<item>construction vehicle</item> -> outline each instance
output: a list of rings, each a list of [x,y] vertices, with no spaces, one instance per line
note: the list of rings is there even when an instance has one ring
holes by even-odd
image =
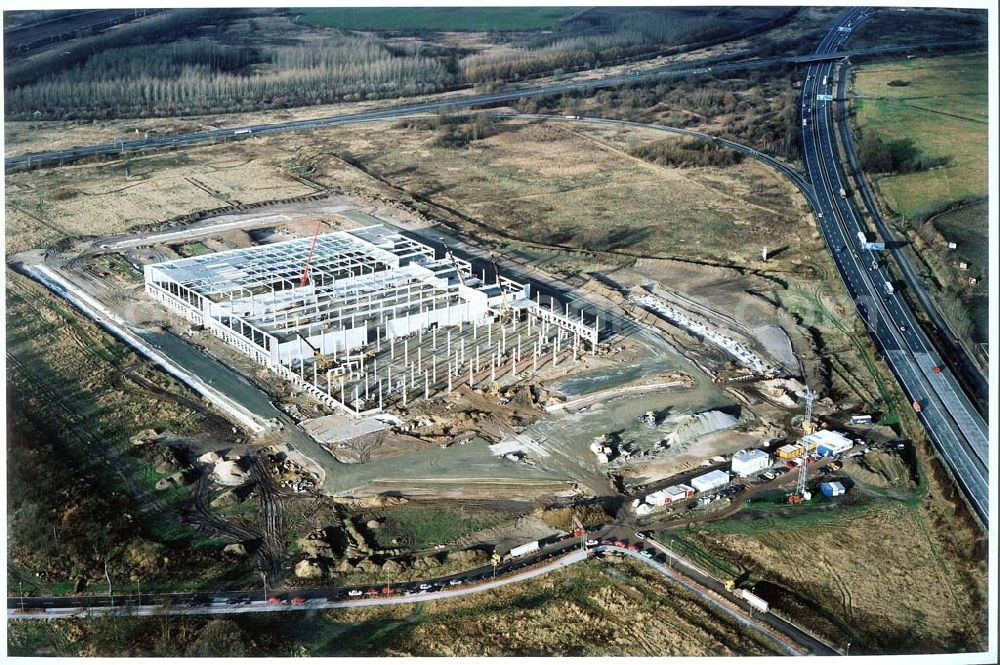
[[[499,382],[495,381],[491,385],[489,393],[493,397],[498,397],[500,393],[500,386]]]
[[[321,228],[322,222],[321,219],[317,221],[317,225],[310,248],[309,252],[306,259],[300,283],[300,288],[304,288],[309,282],[309,268],[311,260]]]
[[[501,278],[495,253],[490,259],[495,271],[497,285],[500,292],[502,305],[501,306],[501,314],[500,318],[502,322],[509,321],[512,314],[512,310],[508,301],[506,293],[501,282]]]
[[[310,348],[316,361],[319,370],[324,371],[332,367],[331,361],[322,353],[320,349],[315,346],[304,336],[300,333],[296,333],[299,338]]]

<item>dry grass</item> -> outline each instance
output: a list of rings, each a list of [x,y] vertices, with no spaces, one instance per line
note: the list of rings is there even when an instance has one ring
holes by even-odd
[[[630,254],[747,263],[777,237],[791,245],[792,253],[813,241],[796,193],[770,170],[751,161],[723,170],[662,167],[630,156],[627,149],[643,141],[664,139],[664,133],[562,125],[554,123],[506,124],[502,132],[459,149],[436,146],[434,129],[361,128],[331,135],[332,143],[384,179],[414,195],[448,206],[498,232],[530,241],[590,250],[617,250]]]
[[[590,562],[534,580],[493,591],[488,599],[478,596],[428,603],[422,616],[413,619],[414,626],[388,638],[375,653],[390,655],[442,656],[502,656],[556,655],[593,656],[660,656],[773,655],[775,646],[711,609],[686,590],[638,566],[627,564],[614,568],[598,562]],[[367,611],[366,621],[382,619],[383,611]],[[352,610],[342,617],[354,623],[359,619]],[[399,618],[399,609],[384,611]]]
[[[749,526],[746,522],[722,523],[692,532],[693,539],[722,558],[738,564],[753,577],[766,579],[776,584],[777,607],[800,615],[803,621],[837,644],[852,641],[851,653],[899,653],[968,651],[985,649],[986,578],[983,564],[973,560],[974,538],[964,527],[941,528],[934,509],[926,502],[915,508],[889,503],[841,510],[823,518],[783,526],[780,516],[761,526]],[[796,600],[795,595],[810,599],[807,605]]]
[[[866,66],[858,70],[855,87],[858,98],[857,121],[861,130],[873,132],[887,141],[912,138],[925,155],[948,160],[945,166],[921,172],[892,176],[879,180],[878,185],[889,207],[907,218],[922,218],[961,201],[985,196],[987,192],[987,57],[983,54],[897,61]],[[908,81],[906,86],[889,86],[889,81]]]
[[[204,147],[182,152],[157,154],[125,161],[83,165],[9,174],[6,180],[6,250],[8,254],[48,245],[62,237],[82,235],[108,235],[126,232],[133,227],[160,222],[182,214],[240,203],[251,203],[308,194],[316,189],[295,179],[291,175],[294,158],[284,153],[276,139],[254,139],[255,143]]]

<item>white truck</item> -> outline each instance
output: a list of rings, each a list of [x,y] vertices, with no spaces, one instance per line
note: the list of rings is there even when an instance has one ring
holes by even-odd
[[[885,294],[890,297],[894,292],[894,289],[892,283],[888,281],[885,281],[883,286]]]
[[[515,547],[511,549],[508,556],[511,558],[517,558],[536,551],[540,549],[538,541],[534,541]]]

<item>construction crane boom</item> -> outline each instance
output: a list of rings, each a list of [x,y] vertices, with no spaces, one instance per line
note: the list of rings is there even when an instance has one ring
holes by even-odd
[[[510,313],[510,306],[507,299],[505,291],[502,284],[498,264],[496,259],[496,255],[491,255],[490,259],[495,271],[496,277],[496,282],[501,295],[501,300],[502,304],[501,309],[501,317],[507,317]]]
[[[317,225],[309,251],[305,262],[300,284],[300,288],[304,288],[308,284],[309,278],[309,268],[311,260],[321,228],[322,222],[321,219],[317,221]]]
[[[444,246],[446,256],[452,263],[456,271],[457,276],[461,285],[465,286],[464,279],[462,275],[462,272],[458,264],[457,260],[447,245]]]
[[[309,347],[316,359],[317,365],[321,371],[325,371],[331,367],[331,362],[327,356],[321,352],[321,350],[312,344],[301,332],[296,332],[297,336]]]

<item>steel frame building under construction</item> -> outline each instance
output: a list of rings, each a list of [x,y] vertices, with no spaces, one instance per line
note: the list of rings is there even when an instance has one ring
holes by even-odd
[[[332,406],[353,412],[379,410],[401,382],[403,404],[423,378],[425,397],[438,382],[437,337],[448,340],[440,386],[451,391],[453,375],[468,368],[470,385],[486,365],[479,352],[491,356],[491,381],[506,359],[516,364],[523,352],[522,333],[516,331],[518,315],[526,311],[532,341],[531,319],[537,320],[538,338],[529,349],[535,367],[542,352],[559,346],[559,340],[570,337],[574,354],[584,340],[595,350],[598,329],[531,300],[528,286],[500,276],[491,284],[473,274],[470,264],[451,255],[437,259],[433,248],[379,226],[372,226],[148,265],[143,269],[147,294]],[[484,329],[490,344],[479,344],[474,333],[466,358],[466,339],[452,341],[451,327]],[[434,345],[427,348],[427,364],[415,339],[415,362],[411,362],[407,338],[428,330],[432,331]],[[506,329],[501,321],[494,346],[493,324],[507,308],[512,313],[509,332],[517,338],[517,346],[509,354]],[[403,353],[396,354],[397,339],[403,339]]]

